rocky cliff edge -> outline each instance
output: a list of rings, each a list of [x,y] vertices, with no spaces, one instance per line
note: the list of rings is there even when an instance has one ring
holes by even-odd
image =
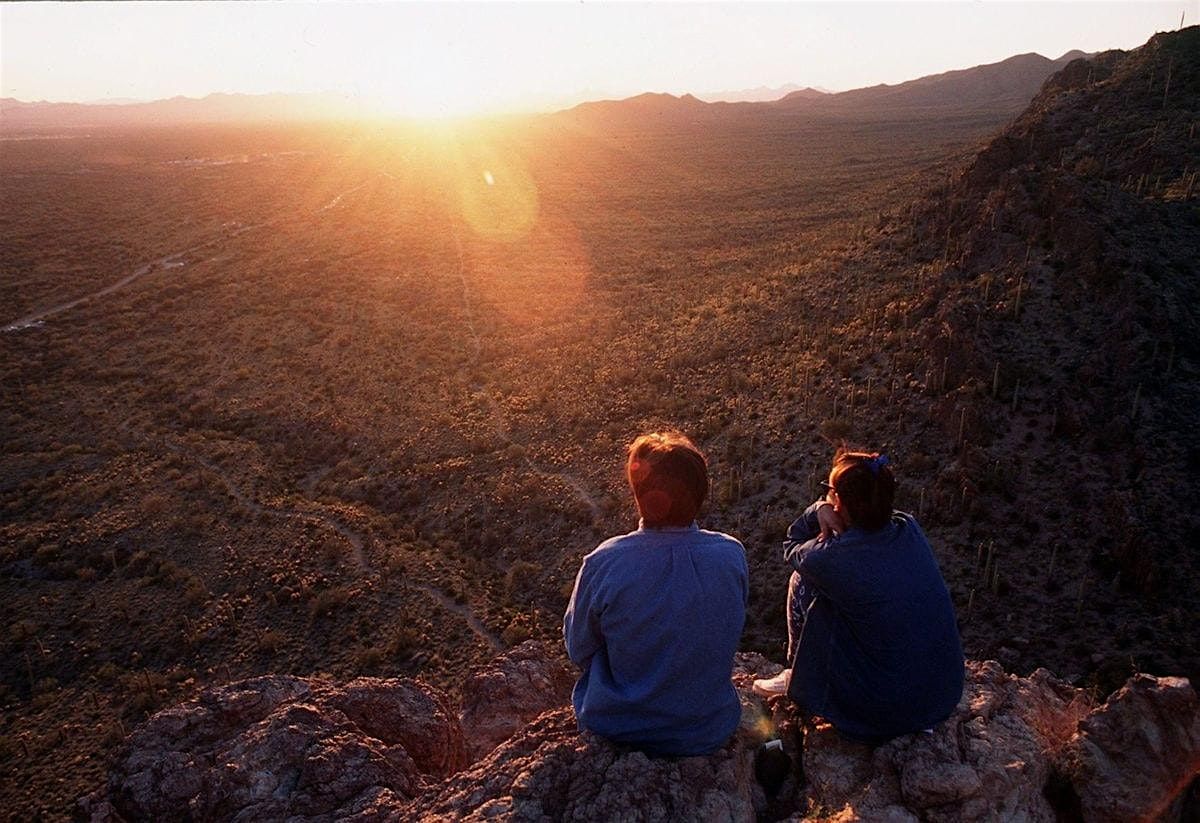
[[[80,802],[80,817],[97,821],[160,819],[289,820],[702,820],[967,821],[1000,819],[1116,821],[1196,819],[1200,768],[1200,701],[1187,679],[1136,675],[1102,704],[1040,669],[1024,679],[1006,673],[996,662],[968,662],[966,687],[954,715],[932,733],[906,736],[874,749],[842,741],[826,723],[805,726],[785,698],[763,701],[749,693],[752,679],[779,671],[759,655],[739,655],[733,676],[743,702],[743,724],[725,748],[708,757],[654,759],[577,731],[568,699],[574,671],[555,649],[529,641],[470,673],[457,712],[445,695],[418,680],[361,678],[345,683],[272,675],[211,688],[185,704],[159,712],[132,734],[118,753],[107,784]],[[760,746],[777,738],[788,758],[764,759]]]

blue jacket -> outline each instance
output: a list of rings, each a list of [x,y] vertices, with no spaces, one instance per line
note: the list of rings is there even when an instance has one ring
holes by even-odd
[[[695,524],[686,528],[645,529],[609,539],[583,559],[562,627],[568,656],[582,670],[572,696],[579,727],[656,755],[706,755],[723,745],[738,725],[741,705],[731,681],[732,664],[743,627],[748,590],[748,572],[743,546],[729,535],[701,530]]]
[[[808,712],[827,718],[843,734],[871,743],[935,726],[951,714],[963,693],[964,661],[952,602],[927,539],[913,517],[896,511],[888,524],[875,533],[853,528],[827,541],[819,541],[815,502],[790,528],[784,546],[785,559],[799,572],[811,601],[793,665],[789,695]]]

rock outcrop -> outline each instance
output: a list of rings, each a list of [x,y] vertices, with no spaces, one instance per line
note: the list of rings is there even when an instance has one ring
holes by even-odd
[[[1066,763],[1079,794],[1080,810],[1085,820],[1110,822],[1138,820],[1177,819],[1182,811],[1171,804],[1184,802],[1184,792],[1200,771],[1200,705],[1195,691],[1186,679],[1138,675],[1130,679],[1108,702],[1084,719],[1068,747]]]
[[[473,668],[463,690],[463,705],[460,719],[467,736],[468,753],[472,762],[486,755],[502,742],[547,710],[568,704],[575,679],[575,669],[554,650],[534,641],[528,641],[497,657],[490,665]]]
[[[412,804],[405,812],[410,819],[478,821],[497,818],[530,821],[556,820],[585,821],[624,819],[652,821],[681,820],[754,820],[752,759],[754,747],[738,737],[718,753],[707,757],[653,758],[577,731],[572,709],[566,707],[548,712],[473,767]]]
[[[262,677],[208,690],[195,700],[157,714],[130,736],[104,788],[82,803],[93,820],[191,819],[672,820],[800,819],[811,812],[832,820],[959,821],[1004,819],[1175,820],[1187,815],[1188,792],[1200,769],[1200,702],[1187,680],[1139,675],[1100,707],[1087,695],[1040,669],[1025,679],[1009,675],[996,662],[969,663],[965,692],[953,716],[932,732],[907,736],[873,749],[844,741],[825,722],[800,719],[784,697],[764,702],[749,693],[752,679],[779,670],[757,655],[739,655],[733,677],[743,701],[743,724],[724,748],[708,757],[654,758],[578,731],[568,701],[567,664],[549,648],[526,643],[471,674],[461,724],[443,695],[417,680],[361,678],[342,685],[282,676]],[[768,781],[758,767],[761,743],[773,737],[790,757],[790,769]],[[469,766],[467,751],[480,752],[493,741],[502,741]]]
[[[290,818],[328,821],[401,806],[433,782],[466,766],[463,732],[444,695],[416,680],[360,678],[341,685],[274,674],[215,688],[186,703],[157,713],[130,736],[110,775],[107,792],[90,797],[84,804],[94,820],[260,820]]]
[[[929,733],[906,736],[874,749],[841,741],[829,725],[818,724],[809,734],[805,744],[805,768],[812,794],[824,807],[838,811],[837,820],[875,819],[962,821],[1008,819],[1054,822],[1057,813],[1044,793],[1060,755],[1081,720],[1094,708],[1088,695],[1057,680],[1043,669],[1024,679],[1006,674],[997,662],[968,663],[967,682],[962,699],[951,718]]]

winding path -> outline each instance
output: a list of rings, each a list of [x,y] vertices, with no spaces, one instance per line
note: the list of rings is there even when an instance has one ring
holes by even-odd
[[[364,551],[365,541],[363,536],[338,520],[319,512],[307,512],[297,509],[266,506],[253,499],[241,489],[223,469],[205,458],[186,450],[175,443],[164,441],[164,445],[171,451],[201,466],[219,479],[229,493],[240,505],[256,514],[317,524],[331,529],[344,538],[351,548],[351,556],[359,572],[369,570]]]
[[[476,635],[491,647],[493,652],[504,652],[504,646],[500,641],[474,613],[469,607],[456,601],[437,588],[429,585],[406,580],[407,585],[422,592],[437,602],[445,609],[461,616]]]
[[[71,300],[42,309],[13,321],[0,328],[4,332],[11,332],[33,327],[39,324],[47,318],[121,289],[138,279],[156,270],[171,267],[188,255],[245,233],[268,225],[268,223],[260,223],[241,227],[233,231],[172,253],[145,264],[119,279],[97,290]]]
[[[247,495],[220,466],[169,441],[164,441],[165,446],[173,452],[201,466],[219,479],[231,496],[243,507],[254,513],[272,517],[316,524],[330,529],[346,540],[351,549],[351,556],[360,573],[370,570],[364,551],[367,540],[363,535],[341,521],[327,514],[291,508],[266,506]],[[500,652],[505,649],[500,640],[478,617],[469,605],[457,602],[440,589],[432,585],[405,579],[404,585],[420,591],[446,610],[462,618],[473,632],[494,652]]]
[[[474,349],[474,366],[478,369],[482,353],[482,342],[476,327],[466,272],[465,257],[458,225],[451,222],[458,263],[458,275],[461,285],[463,307]],[[543,477],[557,479],[569,487],[577,498],[587,506],[594,521],[602,517],[602,508],[579,478],[565,472],[554,472],[542,468],[523,452],[522,460],[530,471]],[[509,434],[503,414],[495,400],[486,390],[487,386],[483,380],[475,377],[470,384],[470,390],[484,394],[489,410],[493,431],[505,444],[526,449],[527,445],[516,440]]]

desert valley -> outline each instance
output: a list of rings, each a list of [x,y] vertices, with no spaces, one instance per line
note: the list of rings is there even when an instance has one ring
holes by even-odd
[[[775,102],[709,103],[665,94],[583,104],[559,113],[425,124],[378,119],[240,120],[173,108],[0,105],[0,419],[5,433],[0,461],[0,806],[16,819],[68,819],[78,798],[103,785],[119,748],[147,717],[209,689],[267,673],[311,678],[414,677],[461,701],[467,671],[529,640],[556,643],[578,561],[601,540],[637,525],[622,472],[625,444],[642,431],[671,426],[690,435],[709,455],[713,487],[700,525],[737,535],[750,558],[751,595],[742,649],[782,663],[786,575],[779,544],[789,523],[818,493],[834,448],[843,441],[887,451],[901,478],[899,505],[925,523],[953,597],[967,656],[1024,677],[1043,667],[1100,702],[1135,673],[1199,677],[1200,449],[1188,437],[1200,407],[1200,133],[1200,28],[1189,27],[1129,52],[1026,56],[902,84],[833,94],[795,92]]]

